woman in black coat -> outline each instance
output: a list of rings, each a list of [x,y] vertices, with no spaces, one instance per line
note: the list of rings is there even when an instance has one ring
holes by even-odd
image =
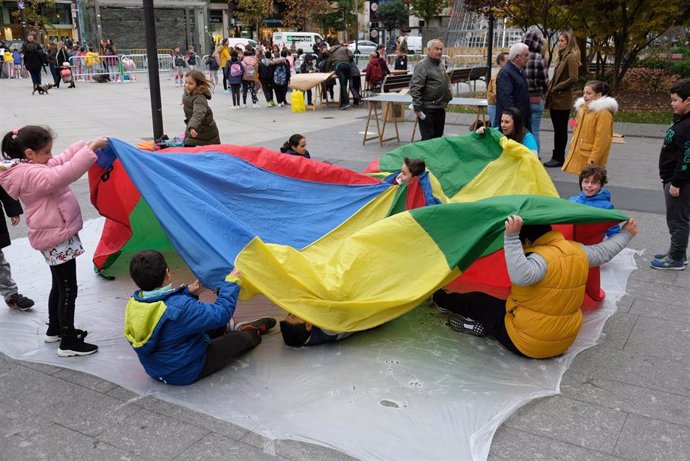
[[[44,51],[40,44],[36,40],[36,35],[32,33],[27,37],[27,41],[23,44],[22,51],[25,67],[31,76],[34,90],[41,85],[41,71],[44,63],[43,56]]]

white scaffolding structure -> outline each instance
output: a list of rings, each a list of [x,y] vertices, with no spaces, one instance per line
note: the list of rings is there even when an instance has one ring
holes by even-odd
[[[455,0],[454,5],[451,11],[449,25],[446,33],[445,42],[446,46],[450,48],[479,48],[486,47],[489,28],[489,23],[488,18],[478,14],[467,12],[464,7],[464,0]],[[495,24],[493,40],[493,48],[505,48],[517,42],[521,41],[523,33],[521,29],[506,27],[506,20],[497,20]]]

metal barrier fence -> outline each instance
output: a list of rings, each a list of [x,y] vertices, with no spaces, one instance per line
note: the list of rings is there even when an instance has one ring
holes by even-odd
[[[137,74],[148,72],[148,59],[146,54],[124,54],[115,56],[73,56],[69,59],[73,78],[79,81],[97,81],[106,79],[112,82],[124,82],[135,81]],[[158,54],[158,66],[160,72],[172,74],[173,66],[173,57],[168,54]]]

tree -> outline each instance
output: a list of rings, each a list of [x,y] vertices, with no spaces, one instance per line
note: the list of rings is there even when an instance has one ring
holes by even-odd
[[[233,13],[233,16],[258,31],[265,18],[271,16],[273,13],[273,0],[239,0],[237,8]]]
[[[300,29],[304,28],[307,23],[312,20],[319,19],[326,13],[332,10],[331,2],[327,0],[282,0],[286,7],[286,9],[282,19],[284,24],[289,27]]]
[[[379,21],[389,33],[389,37],[392,36],[392,30],[409,26],[409,11],[407,6],[400,0],[393,0],[388,2],[380,4],[376,13]]]
[[[451,6],[454,0],[407,0],[406,3],[408,3],[412,14],[417,17],[423,19],[425,24],[422,35],[427,41],[430,37],[425,37],[428,33],[430,21],[436,16],[440,14],[444,8]]]
[[[324,16],[326,26],[334,28],[336,30],[341,30],[346,32],[346,42],[349,38],[349,34],[354,34],[358,28],[358,12],[362,10],[364,2],[363,0],[338,0],[332,3],[337,6],[337,8]]]
[[[55,0],[36,0],[34,1],[24,1],[25,6],[23,10],[19,10],[12,13],[15,18],[21,22],[25,19],[22,16],[22,12],[25,16],[26,24],[26,28],[33,32],[41,31],[47,33],[46,26],[52,26],[50,19],[43,14],[45,8],[53,8],[55,4]]]
[[[593,37],[595,43],[599,43],[598,50],[608,56],[613,55],[612,89],[617,90],[620,86],[626,73],[640,53],[673,26],[690,24],[690,3],[684,0],[583,0],[578,2],[573,2],[573,8],[580,26],[584,26],[588,36]]]
[[[559,32],[570,29],[573,18],[576,10],[572,6],[577,1],[571,0],[544,0],[540,1],[526,0],[495,0],[491,1],[471,0],[465,0],[465,10],[482,13],[487,16],[492,13],[498,18],[507,18],[509,23],[526,31],[534,25],[548,42],[547,67],[551,64],[556,42],[554,38]]]

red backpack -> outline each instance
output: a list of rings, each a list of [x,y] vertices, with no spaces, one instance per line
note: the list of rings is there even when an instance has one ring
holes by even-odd
[[[369,63],[368,77],[367,80],[374,83],[377,83],[385,78],[385,73],[382,67],[380,62],[378,60]]]

